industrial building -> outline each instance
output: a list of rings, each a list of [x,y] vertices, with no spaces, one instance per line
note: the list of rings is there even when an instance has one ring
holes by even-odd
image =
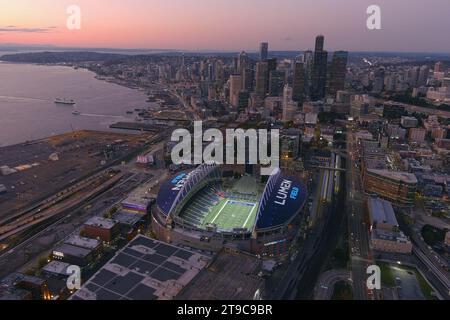
[[[367,203],[371,225],[372,229],[376,229],[390,231],[398,230],[398,223],[391,203],[385,200],[371,197],[369,197]]]
[[[69,275],[67,271],[70,265],[70,264],[65,262],[59,261],[55,261],[55,260],[50,262],[45,266],[41,269],[42,274],[46,276],[52,277],[56,277],[64,279],[68,277],[68,275]]]
[[[117,238],[120,233],[120,229],[119,224],[115,221],[111,219],[104,218],[102,217],[96,216],[88,220],[85,224],[84,223],[82,234],[86,237],[94,239],[99,239],[106,243],[111,243]]]
[[[15,272],[7,276],[0,281],[0,300],[39,300],[50,299],[50,295],[47,284],[45,280],[37,277]]]
[[[67,269],[72,265],[65,262],[55,260],[50,262],[45,266],[41,270],[41,276],[46,280],[51,297],[54,300],[59,300],[67,298],[69,296],[70,292],[67,286],[67,280],[70,275]]]
[[[93,250],[88,249],[75,246],[67,244],[63,244],[53,249],[52,256],[54,260],[61,261],[82,267],[86,267],[86,266],[93,261],[94,255]]]
[[[102,242],[97,239],[94,239],[82,237],[78,235],[73,235],[65,241],[65,243],[74,246],[90,250],[92,251],[93,255],[97,256],[101,254],[102,252]]]
[[[133,191],[126,199],[121,202],[122,208],[127,211],[138,213],[144,215],[149,214],[149,208],[152,199],[149,195],[151,187],[149,184],[144,184],[138,188]]]
[[[118,222],[120,230],[120,236],[130,242],[140,231],[144,229],[145,226],[148,222],[144,219],[142,215],[134,213],[127,211],[121,210],[114,215],[114,220]]]
[[[403,128],[413,128],[417,127],[419,123],[417,119],[415,117],[403,116],[401,118],[401,124]]]
[[[375,250],[394,253],[409,254],[412,250],[412,242],[399,230],[399,226],[392,204],[388,201],[381,199],[369,197],[367,203],[371,224],[370,233],[371,247]]]
[[[399,232],[388,232],[381,230],[373,230],[371,234],[371,244],[373,249],[376,250],[385,252],[405,254],[410,254],[412,251],[412,243],[403,233]]]

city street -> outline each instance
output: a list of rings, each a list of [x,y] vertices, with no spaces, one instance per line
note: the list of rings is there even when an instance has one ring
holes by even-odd
[[[322,274],[318,281],[314,291],[314,300],[331,300],[333,292],[334,285],[340,281],[351,282],[351,275],[349,271],[343,270],[331,270]]]
[[[348,139],[347,144],[348,159],[347,164],[347,186],[348,190],[347,195],[347,213],[349,229],[349,238],[354,294],[355,299],[360,300],[365,300],[369,299],[368,290],[366,284],[368,276],[366,272],[368,266],[373,264],[373,258],[370,250],[368,230],[364,217],[365,213],[364,203],[359,172],[355,167],[356,161],[358,158],[356,144],[353,133],[350,130],[347,134]]]

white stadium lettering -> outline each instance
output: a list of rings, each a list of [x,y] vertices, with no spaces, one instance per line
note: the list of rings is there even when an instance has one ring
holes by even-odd
[[[282,205],[284,206],[286,204],[286,200],[288,196],[288,194],[292,184],[292,181],[287,180],[283,180],[282,184],[281,182],[280,188],[277,194],[277,199],[280,199],[280,201],[275,201],[275,204]]]
[[[172,191],[180,191],[184,185],[185,183],[188,179],[190,175],[188,175],[186,176],[177,182],[175,186],[172,189]]]
[[[291,239],[287,239],[286,226],[303,218],[302,214],[306,196],[306,189],[300,180],[286,176],[279,170],[272,175],[266,182],[260,182],[258,178],[252,174],[244,173],[231,167],[212,164],[203,164],[189,172],[182,172],[167,180],[162,190],[158,192],[157,204],[152,212],[152,231],[160,238],[176,236],[202,250],[214,249],[219,251],[222,247],[222,241],[215,241],[216,238],[230,238],[229,241],[249,248],[248,252],[264,257],[285,255],[291,248]],[[255,235],[262,246],[250,247]]]

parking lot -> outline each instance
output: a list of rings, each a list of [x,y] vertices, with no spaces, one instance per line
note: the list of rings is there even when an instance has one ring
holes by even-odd
[[[418,282],[415,274],[413,271],[397,267],[392,267],[391,269],[394,275],[395,279],[398,296],[399,300],[426,300],[421,290],[419,282]]]

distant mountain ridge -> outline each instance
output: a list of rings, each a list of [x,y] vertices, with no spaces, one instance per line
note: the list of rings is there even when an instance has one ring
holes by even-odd
[[[9,54],[1,56],[0,60],[9,62],[28,63],[65,63],[84,62],[89,61],[93,62],[98,61],[106,61],[120,59],[128,56],[125,55],[108,53],[89,52],[85,51],[75,52],[70,51],[68,52],[51,52],[46,51],[42,52],[37,52],[23,53]]]
[[[46,64],[57,63],[96,62],[105,61],[111,61],[124,60],[132,58],[147,58],[151,59],[160,56],[177,56],[182,55],[194,57],[211,56],[230,58],[237,56],[239,52],[218,52],[170,51],[126,51],[126,53],[118,53],[122,51],[111,52],[87,51],[81,50],[77,51],[68,50],[70,51],[49,51],[27,52],[22,52],[7,54],[0,57],[0,61],[23,63],[42,63]],[[349,61],[358,60],[364,57],[368,58],[373,57],[399,57],[412,60],[425,62],[440,61],[450,61],[450,54],[430,53],[407,53],[385,52],[349,52]],[[269,56],[281,59],[288,59],[296,57],[305,51],[270,51]],[[248,52],[249,57],[257,60],[259,55],[255,52]]]

